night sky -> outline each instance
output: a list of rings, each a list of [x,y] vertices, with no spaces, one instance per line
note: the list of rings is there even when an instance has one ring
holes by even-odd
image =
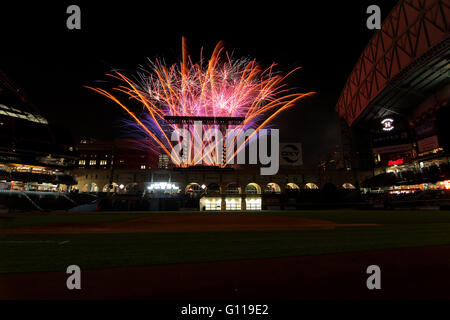
[[[1,3],[0,18],[0,68],[25,92],[29,98],[51,122],[66,127],[77,140],[83,138],[110,139],[124,135],[120,120],[126,116],[116,104],[82,86],[97,85],[106,78],[104,74],[112,69],[135,70],[137,66],[146,62],[146,58],[164,57],[167,63],[176,63],[181,55],[181,38],[184,34],[190,42],[190,51],[194,61],[199,56],[200,48],[204,46],[204,56],[209,57],[218,41],[224,40],[234,55],[252,57],[265,66],[277,61],[280,70],[287,72],[298,66],[304,67],[289,82],[289,86],[305,92],[317,91],[318,95],[285,112],[274,123],[280,128],[281,140],[285,142],[303,142],[305,163],[312,164],[321,155],[334,149],[339,142],[334,108],[347,78],[358,58],[374,32],[366,28],[366,7],[374,3],[381,7],[383,19],[397,1],[279,1],[263,2],[231,1],[203,2],[187,1],[182,4],[170,1],[124,1],[118,3],[74,0],[51,4],[47,2],[29,3],[18,1],[8,5]],[[66,7],[71,4],[78,4],[81,8],[82,30],[66,30]]]

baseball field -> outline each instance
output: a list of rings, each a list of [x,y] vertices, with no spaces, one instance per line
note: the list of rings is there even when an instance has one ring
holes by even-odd
[[[339,211],[266,211],[261,213],[137,212],[109,212],[76,214],[56,213],[3,214],[0,217],[0,299],[246,299],[450,299],[450,211],[367,211],[343,210]],[[82,290],[68,290],[66,286],[66,267],[77,264],[82,270]],[[366,267],[377,264],[381,270],[382,290],[368,290]]]

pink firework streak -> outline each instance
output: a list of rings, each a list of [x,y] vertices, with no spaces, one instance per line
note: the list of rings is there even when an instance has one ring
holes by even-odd
[[[141,106],[141,111],[125,103],[110,91],[99,88],[87,87],[103,95],[112,100],[125,110],[133,119],[138,127],[151,139],[155,146],[159,146],[166,154],[170,155],[173,148],[173,143],[170,139],[170,131],[178,129],[179,125],[175,124],[168,124],[165,120],[165,116],[198,117],[236,117],[245,118],[239,126],[228,126],[229,130],[245,131],[250,128],[255,129],[254,133],[247,138],[242,145],[237,146],[234,157],[257,132],[265,127],[281,112],[296,105],[298,101],[314,94],[314,92],[302,93],[290,93],[283,81],[299,67],[284,75],[274,71],[275,63],[268,68],[264,69],[254,60],[244,58],[234,59],[224,50],[223,42],[218,43],[210,59],[206,62],[200,55],[200,63],[193,63],[187,52],[185,39],[183,38],[182,62],[168,67],[159,60],[149,63],[149,68],[138,73],[134,80],[117,71],[107,75],[121,81],[121,85],[112,89],[113,91],[126,96],[130,99],[138,101]],[[196,135],[192,126],[188,126],[192,136]],[[219,125],[204,125],[205,130]],[[197,165],[192,162],[187,165]],[[142,116],[142,107],[145,112]]]

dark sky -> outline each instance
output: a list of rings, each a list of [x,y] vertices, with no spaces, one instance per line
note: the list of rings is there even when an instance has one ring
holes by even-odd
[[[374,32],[366,29],[366,7],[372,4],[380,5],[383,19],[397,1],[345,1],[214,1],[204,2],[186,1],[181,4],[171,1],[123,1],[119,3],[74,0],[57,3],[17,1],[8,5],[2,3],[0,13],[0,68],[22,88],[48,119],[69,129],[75,139],[88,137],[107,139],[121,136],[120,122],[126,115],[115,104],[83,87],[105,79],[104,74],[114,68],[132,71],[147,58],[164,57],[167,62],[177,62],[180,56],[182,34],[189,39],[191,55],[195,59],[203,45],[205,56],[211,53],[218,40],[224,40],[230,50],[234,50],[236,56],[249,56],[266,66],[277,61],[281,70],[288,71],[301,65],[303,69],[290,79],[289,86],[305,91],[317,91],[318,95],[285,112],[274,122],[280,129],[282,142],[303,142],[305,163],[311,163],[320,155],[333,149],[339,142],[334,108],[347,78],[358,58]],[[71,4],[79,4],[82,14],[82,31],[66,30],[66,7]]]

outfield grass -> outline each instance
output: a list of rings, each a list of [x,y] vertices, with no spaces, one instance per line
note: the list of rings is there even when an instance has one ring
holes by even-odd
[[[0,273],[48,271],[64,271],[68,265],[76,264],[85,269],[94,269],[162,264],[187,263],[281,257],[388,249],[393,248],[450,245],[450,212],[440,211],[392,211],[317,211],[285,212],[266,212],[261,214],[296,216],[329,220],[341,223],[375,223],[384,225],[376,227],[360,227],[338,228],[334,230],[262,231],[166,233],[93,234],[72,234],[0,235]],[[129,213],[105,213],[105,214],[62,216],[58,215],[46,216],[47,224],[52,218],[55,223],[71,223],[92,221],[113,221],[131,219],[143,214]],[[34,219],[43,217],[21,216],[22,220],[18,221],[17,225],[28,225],[36,223]]]

